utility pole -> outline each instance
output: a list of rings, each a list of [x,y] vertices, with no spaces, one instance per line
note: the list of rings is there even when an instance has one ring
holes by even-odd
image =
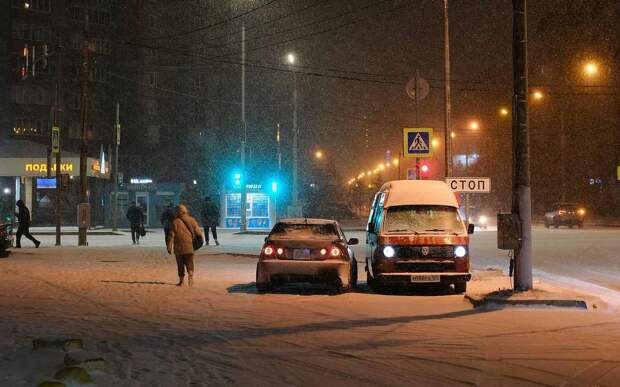
[[[113,179],[114,187],[113,199],[112,208],[112,230],[117,232],[118,202],[118,187],[119,183],[118,178],[118,165],[120,138],[120,122],[119,117],[120,107],[118,102],[116,105],[114,141],[115,143],[115,155]]]
[[[88,39],[85,39],[82,49],[82,56],[80,84],[81,90],[80,109],[81,125],[80,148],[80,192],[79,199],[80,201],[78,213],[78,223],[79,229],[78,246],[87,246],[87,226],[81,221],[86,217],[90,217],[83,212],[91,213],[88,203],[87,190],[87,156],[86,129],[88,121],[88,88],[90,55]]]
[[[416,69],[415,80],[415,96],[414,100],[415,108],[415,124],[418,129],[419,127],[419,106],[420,98],[419,75],[419,71],[420,70]],[[420,162],[420,158],[416,156],[415,162],[415,166],[416,180],[421,180]],[[432,144],[427,144],[430,146]]]
[[[242,129],[241,152],[241,169],[242,173],[241,184],[241,202],[240,208],[241,212],[240,217],[240,231],[247,231],[247,187],[246,154],[247,132],[245,108],[246,91],[245,76],[246,78],[245,69],[246,51],[245,44],[245,24],[242,27],[241,52],[241,123]]]
[[[56,71],[57,80],[54,115],[53,114],[54,127],[57,128],[57,149],[55,149],[56,161],[56,205],[55,212],[56,234],[55,246],[61,246],[61,231],[62,219],[61,210],[63,186],[62,185],[61,162],[61,155],[60,146],[62,129],[61,124],[60,113],[63,109],[61,107],[63,103],[63,84],[64,80],[63,63],[63,47],[59,44],[56,50],[56,56],[57,62]],[[52,134],[54,137],[54,132]]]
[[[527,9],[526,0],[513,0],[513,66],[514,70],[513,121],[513,170],[512,193],[512,214],[518,216],[520,223],[520,233],[519,246],[515,251],[515,279],[514,284],[515,290],[522,291],[532,289],[533,282],[532,271],[531,204],[530,167],[528,116],[527,23]]]
[[[294,216],[302,216],[301,211],[298,210],[299,204],[299,196],[298,185],[299,181],[298,170],[298,143],[299,139],[298,120],[298,87],[297,72],[294,73],[293,108],[293,151],[292,149],[293,157],[293,175],[292,198],[292,206],[294,210]]]
[[[279,173],[281,171],[282,163],[281,142],[280,123],[277,123],[276,139],[277,145],[277,153],[278,165],[278,169]]]
[[[564,103],[561,103],[560,122],[560,160],[561,166],[560,170],[561,186],[561,203],[566,201],[565,164],[566,166],[565,151],[565,145],[566,141],[565,130],[565,108]]]
[[[449,15],[448,0],[444,0],[443,14],[444,26],[444,111],[445,115],[444,119],[445,129],[444,138],[445,152],[445,177],[449,177],[452,176],[452,164],[451,133],[451,81],[450,58],[449,24]]]

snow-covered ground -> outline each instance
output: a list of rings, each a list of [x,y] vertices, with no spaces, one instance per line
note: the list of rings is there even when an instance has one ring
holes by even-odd
[[[222,247],[210,246],[200,250],[196,258],[196,285],[192,288],[176,288],[175,260],[164,252],[161,233],[150,233],[140,246],[127,246],[127,236],[91,236],[89,248],[65,247],[25,248],[0,261],[0,386],[32,386],[53,375],[62,363],[62,354],[32,351],[31,339],[48,336],[83,338],[87,348],[101,353],[109,363],[109,373],[94,376],[101,386],[293,385],[441,385],[464,384],[495,385],[617,385],[620,378],[620,315],[613,307],[593,310],[531,309],[475,310],[460,295],[423,293],[379,295],[369,291],[363,283],[357,292],[332,297],[322,287],[300,286],[284,287],[274,294],[258,295],[253,287],[256,259],[245,254],[256,254],[264,236],[221,233]],[[469,290],[501,286],[479,274]],[[43,236],[48,247],[54,236]],[[76,244],[69,236],[62,242]]]

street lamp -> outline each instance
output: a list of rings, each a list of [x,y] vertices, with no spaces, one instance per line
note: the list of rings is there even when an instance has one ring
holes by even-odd
[[[538,101],[542,100],[544,98],[544,94],[539,90],[537,90],[533,92],[533,98]]]
[[[597,75],[599,72],[599,67],[597,63],[593,61],[587,61],[583,66],[583,71],[585,75],[589,77],[593,77]]]
[[[315,158],[319,160],[323,158],[324,155],[322,151],[318,150],[315,153]]]
[[[480,125],[478,121],[474,120],[469,123],[469,129],[474,130],[476,130],[480,129]]]
[[[293,149],[293,160],[292,165],[293,172],[292,193],[292,202],[289,208],[289,215],[296,217],[301,216],[301,209],[298,200],[298,153],[299,142],[298,117],[298,105],[297,96],[298,92],[297,87],[297,73],[295,70],[293,73]],[[288,53],[286,56],[286,62],[291,66],[295,65],[297,61],[297,56],[293,53]]]
[[[499,113],[502,116],[508,116],[509,112],[508,108],[502,107],[504,108],[500,108]]]

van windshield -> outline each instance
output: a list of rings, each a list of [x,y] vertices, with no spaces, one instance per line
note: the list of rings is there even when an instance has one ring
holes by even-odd
[[[384,229],[386,233],[395,232],[414,232],[419,234],[440,232],[460,234],[465,232],[464,226],[456,208],[448,206],[428,205],[409,205],[405,206],[388,207],[384,223]]]

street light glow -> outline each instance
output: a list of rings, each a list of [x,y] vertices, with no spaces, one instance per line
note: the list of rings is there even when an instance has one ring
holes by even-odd
[[[588,76],[593,76],[597,75],[599,71],[598,64],[594,62],[590,61],[585,64],[583,69],[585,74]]]
[[[286,59],[287,63],[291,65],[295,65],[297,59],[295,54],[293,53],[288,53],[286,57]]]
[[[509,114],[509,110],[506,108],[501,108],[500,111],[500,115],[505,116],[507,116]]]
[[[453,140],[456,136],[455,131],[454,133],[453,130],[450,134],[450,136]]]
[[[544,95],[541,91],[538,90],[533,93],[533,95],[534,99],[539,101],[543,99]]]
[[[7,187],[8,188],[4,188],[3,191],[3,193],[7,195],[11,193],[11,189]]]
[[[432,143],[431,143],[433,148],[437,148],[439,145],[439,141],[435,138],[432,139]]]
[[[399,164],[399,160],[397,159],[396,159],[392,161],[392,163],[395,167],[396,166]]]
[[[315,152],[315,158],[318,159],[322,159],[323,157],[324,156],[322,151],[319,150]]]
[[[480,127],[480,125],[478,121],[474,120],[469,123],[469,128],[472,130],[478,130]]]

